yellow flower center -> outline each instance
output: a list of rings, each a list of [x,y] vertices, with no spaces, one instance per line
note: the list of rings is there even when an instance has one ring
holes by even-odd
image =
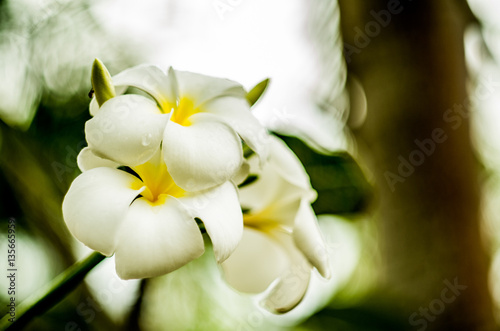
[[[266,208],[256,213],[243,213],[244,226],[249,227],[262,232],[269,234],[273,233],[274,231],[287,232],[292,231],[278,221],[277,221],[273,215],[273,206],[267,206]]]
[[[141,165],[132,168],[140,177],[143,183],[137,182],[133,185],[138,187],[132,187],[136,189],[146,185],[146,189],[141,193],[144,198],[153,205],[163,204],[168,197],[170,196],[178,198],[184,196],[186,192],[183,189],[176,185],[168,171],[166,166],[162,160],[158,160],[161,162],[147,162]]]
[[[190,98],[186,97],[182,97],[179,102],[177,106],[171,108],[172,113],[171,120],[172,121],[179,124],[183,126],[188,126],[192,124],[190,117],[195,114],[201,112],[200,108],[194,108],[194,102]]]

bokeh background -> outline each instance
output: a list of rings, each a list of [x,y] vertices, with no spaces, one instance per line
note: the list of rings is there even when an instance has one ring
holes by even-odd
[[[277,316],[257,308],[258,297],[237,293],[225,284],[210,252],[174,273],[150,280],[121,281],[115,274],[113,258],[104,260],[73,293],[25,327],[29,330],[496,330],[500,321],[500,135],[500,19],[500,5],[493,0],[401,0],[310,0],[162,0],[134,1],[0,0],[0,249],[2,268],[6,270],[8,220],[16,220],[18,277],[16,300],[22,301],[90,251],[70,236],[62,219],[61,202],[72,180],[79,174],[75,156],[86,145],[83,129],[89,115],[90,68],[95,57],[102,60],[113,75],[133,65],[148,63],[237,80],[249,89],[265,78],[272,79],[268,89],[253,111],[265,126],[282,137],[303,161],[320,196],[314,205],[331,257],[333,279],[325,281],[315,273],[304,301],[291,313]],[[0,313],[6,313],[8,279],[0,276]],[[432,153],[418,146],[423,141],[433,141]],[[432,136],[437,129],[446,140]],[[453,291],[448,284],[461,284]]]

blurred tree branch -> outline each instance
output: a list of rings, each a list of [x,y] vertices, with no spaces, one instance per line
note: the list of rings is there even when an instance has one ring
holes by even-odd
[[[417,313],[415,320],[422,318],[430,330],[490,330],[494,328],[491,297],[488,288],[488,259],[480,234],[479,191],[479,170],[471,148],[468,115],[463,115],[459,125],[446,120],[444,113],[456,105],[467,107],[466,77],[463,43],[463,34],[466,23],[474,20],[465,1],[444,1],[340,0],[341,22],[349,73],[358,76],[366,92],[368,112],[364,126],[354,131],[360,146],[361,155],[368,164],[376,180],[378,201],[372,210],[378,226],[383,263],[380,267],[380,286],[374,296],[378,300],[385,298],[408,319],[408,329],[416,329],[409,317]],[[447,304],[444,310],[427,318],[419,313],[419,307],[428,307],[433,300],[440,299],[445,280],[455,280],[467,287],[456,300]],[[425,155],[414,140],[429,142],[437,128],[447,137],[439,143],[434,139],[435,149]],[[387,176],[387,171],[399,177],[391,183]],[[424,155],[424,161],[415,161],[418,153]],[[400,166],[404,158],[411,166]]]

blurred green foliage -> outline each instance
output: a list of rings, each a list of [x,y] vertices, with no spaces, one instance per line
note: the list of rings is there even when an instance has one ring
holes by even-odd
[[[77,153],[86,145],[83,131],[85,122],[91,117],[88,113],[91,63],[97,55],[104,59],[112,59],[114,72],[134,64],[135,52],[127,46],[117,43],[101,29],[89,10],[90,1],[75,2],[49,1],[32,4],[26,1],[3,1],[0,5],[0,185],[2,192],[0,207],[0,234],[4,239],[8,220],[13,217],[17,223],[18,255],[19,269],[23,276],[16,298],[18,302],[34,291],[33,284],[44,284],[59,273],[75,262],[73,240],[62,219],[61,202],[70,184],[79,172],[76,162]],[[83,282],[77,290],[42,316],[35,318],[25,330],[55,330],[64,329],[74,322],[83,330],[116,329],[117,325],[110,320],[106,313],[97,314],[93,323],[87,323],[77,309],[78,305],[92,296]],[[33,260],[29,248],[33,245],[47,257],[44,261]],[[4,303],[8,298],[2,289],[0,293],[0,315],[6,312]]]
[[[351,155],[344,151],[333,152],[329,154],[318,153],[298,138],[289,136],[278,135],[295,153],[301,161],[310,177],[311,183],[313,187],[318,193],[318,199],[312,204],[313,208],[317,214],[344,214],[355,213],[364,211],[372,196],[372,189],[361,169],[357,163]]]

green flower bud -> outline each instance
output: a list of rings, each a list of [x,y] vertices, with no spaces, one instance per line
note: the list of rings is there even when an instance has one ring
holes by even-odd
[[[115,89],[112,83],[111,76],[108,70],[100,60],[96,58],[93,64],[91,76],[91,80],[94,93],[99,106],[101,106],[108,100],[116,96]]]

